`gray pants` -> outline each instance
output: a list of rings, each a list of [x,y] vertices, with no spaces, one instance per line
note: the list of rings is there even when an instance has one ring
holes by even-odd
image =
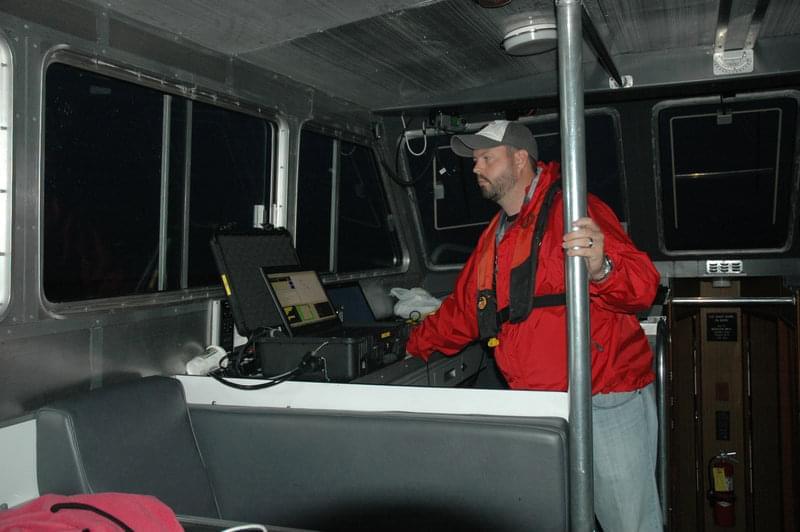
[[[592,401],[593,433],[594,489],[595,514],[604,532],[663,532],[662,516],[655,475],[657,455],[658,424],[655,397],[655,386],[651,384],[637,391],[594,395]]]

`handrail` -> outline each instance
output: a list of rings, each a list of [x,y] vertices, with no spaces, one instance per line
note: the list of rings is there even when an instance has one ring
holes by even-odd
[[[662,510],[663,522],[665,530],[669,530],[668,521],[669,495],[669,464],[668,460],[669,442],[669,429],[668,388],[667,347],[669,339],[666,320],[663,316],[658,321],[657,327],[655,355],[657,386],[658,444],[657,478]]]
[[[701,296],[699,297],[673,297],[667,300],[668,303],[675,305],[743,305],[764,304],[768,305],[781,304],[787,304],[796,305],[797,302],[795,296],[773,297],[715,297]]]

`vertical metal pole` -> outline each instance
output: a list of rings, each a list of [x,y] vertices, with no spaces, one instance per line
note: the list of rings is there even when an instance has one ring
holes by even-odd
[[[591,531],[594,527],[591,386],[591,378],[588,276],[584,260],[580,257],[566,257],[566,283],[568,330],[570,421],[570,514],[571,530],[578,532]],[[560,121],[564,201],[564,224],[567,229],[587,212],[586,199],[585,139],[582,49],[582,13],[580,0],[556,0],[558,39],[558,53]]]

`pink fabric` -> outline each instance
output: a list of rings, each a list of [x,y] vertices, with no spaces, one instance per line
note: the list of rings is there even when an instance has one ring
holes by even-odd
[[[78,503],[87,504],[106,512],[136,531],[146,531],[183,532],[182,527],[171,509],[155,497],[122,493],[100,493],[83,495],[66,496],[47,494],[19,507],[0,512],[0,532],[54,532],[83,530],[88,529],[92,532],[119,532],[122,528],[113,521],[90,510],[65,508],[52,513],[53,505],[61,503]]]

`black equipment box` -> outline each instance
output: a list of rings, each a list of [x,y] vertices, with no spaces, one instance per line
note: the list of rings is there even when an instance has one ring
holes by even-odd
[[[327,380],[338,382],[347,382],[367,372],[368,362],[369,342],[367,338],[317,338],[303,337],[291,338],[265,338],[256,342],[256,352],[261,363],[262,373],[265,378],[274,377],[296,368],[306,354],[316,350],[316,356],[322,360],[324,370],[304,375],[298,379]]]
[[[302,376],[298,380],[328,380],[334,382],[348,382],[404,358],[409,329],[406,323],[393,322],[388,324],[371,324],[363,327],[363,335],[356,337],[284,337],[259,339],[256,343],[256,353],[261,363],[262,373],[265,378],[276,376],[296,368],[304,356],[310,352],[315,352],[315,356],[323,360],[324,370]]]

